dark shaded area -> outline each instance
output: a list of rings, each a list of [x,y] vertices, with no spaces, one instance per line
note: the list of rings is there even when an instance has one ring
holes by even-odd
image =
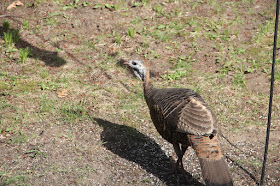
[[[102,119],[95,118],[95,120],[99,126],[103,127],[104,130],[101,134],[101,139],[103,142],[103,144],[107,149],[121,157],[138,164],[144,169],[158,178],[168,185],[196,185],[201,186],[202,184],[195,179],[190,174],[186,172],[186,181],[181,174],[169,174],[167,170],[172,168],[175,162],[171,158],[167,157],[158,144],[152,139],[136,130],[135,128],[130,127],[113,123]]]
[[[24,48],[28,47],[31,51],[32,55],[30,57],[44,61],[46,65],[53,67],[58,67],[62,66],[67,63],[66,62],[63,58],[59,57],[57,52],[54,52],[38,48],[39,47],[34,46],[23,39],[21,37],[17,43],[16,41],[15,47],[19,49],[20,48]],[[4,30],[3,26],[0,26],[0,37],[2,37],[4,36],[4,32],[8,32],[5,30]],[[12,28],[10,28],[9,31],[14,32],[16,32],[16,30]]]

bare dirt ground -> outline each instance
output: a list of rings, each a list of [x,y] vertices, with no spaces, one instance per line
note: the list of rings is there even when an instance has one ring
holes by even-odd
[[[159,87],[184,87],[194,89],[202,95],[217,115],[224,137],[220,139],[235,185],[257,185],[260,178],[265,139],[269,92],[270,68],[272,55],[273,29],[275,5],[273,0],[246,0],[224,1],[212,0],[192,1],[188,0],[150,1],[124,0],[110,1],[22,0],[23,6],[19,6],[9,11],[5,8],[14,1],[2,0],[0,4],[0,126],[0,185],[185,185],[204,185],[198,161],[193,150],[189,148],[184,157],[184,164],[189,183],[186,184],[181,174],[168,174],[168,170],[172,168],[176,157],[171,144],[163,140],[156,131],[149,117],[148,109],[143,98],[142,85],[123,64],[126,59],[136,58],[144,60],[150,65],[155,85]],[[272,126],[266,174],[265,185],[279,185],[280,179],[280,126],[279,58],[277,59]],[[14,33],[19,29],[19,38],[9,45],[5,33]],[[30,52],[26,61],[22,60],[21,49],[29,48]],[[9,29],[3,25],[5,21],[11,24]]]

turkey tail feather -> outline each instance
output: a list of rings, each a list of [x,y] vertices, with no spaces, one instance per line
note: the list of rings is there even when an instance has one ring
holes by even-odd
[[[199,159],[200,164],[201,166],[202,172],[206,185],[213,186],[232,186],[233,182],[227,165],[225,160],[222,154],[220,146],[218,142],[217,136],[207,137],[209,136],[200,136],[190,135],[189,137],[191,141],[192,146],[194,149]]]

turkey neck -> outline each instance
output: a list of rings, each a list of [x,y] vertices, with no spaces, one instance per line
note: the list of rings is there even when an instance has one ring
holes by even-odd
[[[149,98],[152,91],[153,90],[155,89],[153,85],[152,84],[150,77],[150,72],[148,67],[146,67],[146,74],[144,78],[143,85],[144,89],[144,93],[147,100],[148,96]]]

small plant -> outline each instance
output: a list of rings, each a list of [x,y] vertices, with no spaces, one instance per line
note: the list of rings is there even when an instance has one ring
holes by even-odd
[[[70,3],[65,5],[62,9],[62,10],[66,10],[70,8],[70,9],[73,8],[78,8],[78,6],[79,0],[74,0],[72,4],[72,2]]]
[[[4,38],[5,46],[8,47],[12,46],[13,42],[13,35],[11,31],[6,31],[8,32],[4,32]]]
[[[28,47],[26,48],[20,48],[19,51],[20,60],[22,63],[26,63],[25,62],[28,56],[30,56],[31,53],[29,48]]]
[[[135,1],[134,4],[135,7],[140,6],[144,6],[150,1],[148,0],[142,0],[138,1]]]
[[[133,28],[129,28],[128,31],[128,35],[132,38],[134,38],[136,33],[136,30]]]
[[[276,71],[275,74],[275,79],[274,77],[275,81],[280,81],[280,72],[278,71]]]
[[[119,6],[118,5],[110,4],[106,3],[105,6],[105,8],[107,8],[111,10],[118,10],[119,8]]]
[[[234,75],[233,84],[237,86],[238,85],[240,85],[242,87],[246,87],[246,79],[243,73],[238,73]]]
[[[28,20],[24,20],[23,23],[23,28],[26,30],[30,29],[29,28],[29,21]]]
[[[165,80],[168,80],[173,81],[178,80],[182,78],[187,76],[187,72],[186,70],[182,71],[181,70],[177,70],[177,71],[163,75],[164,76],[160,76]]]
[[[3,23],[3,31],[6,32],[11,29],[10,28],[11,23],[10,22],[5,20]]]
[[[12,31],[13,39],[14,42],[17,43],[20,41],[19,29],[14,30]]]
[[[163,8],[160,4],[156,4],[153,9],[156,13],[161,14],[163,14],[164,9]]]
[[[117,44],[121,44],[121,38],[120,34],[117,34],[116,37],[115,41]]]
[[[19,34],[19,30],[18,29],[16,30],[7,30],[7,32],[4,32],[4,40],[6,47],[8,47],[12,46],[13,42],[17,43],[18,41],[19,43],[20,38]]]
[[[46,153],[42,152],[38,147],[36,148],[35,148],[31,150],[29,150],[25,152],[26,155],[32,158],[38,157],[42,157],[46,158],[47,157]]]
[[[84,1],[82,4],[83,7],[87,7],[88,6],[88,2]]]

